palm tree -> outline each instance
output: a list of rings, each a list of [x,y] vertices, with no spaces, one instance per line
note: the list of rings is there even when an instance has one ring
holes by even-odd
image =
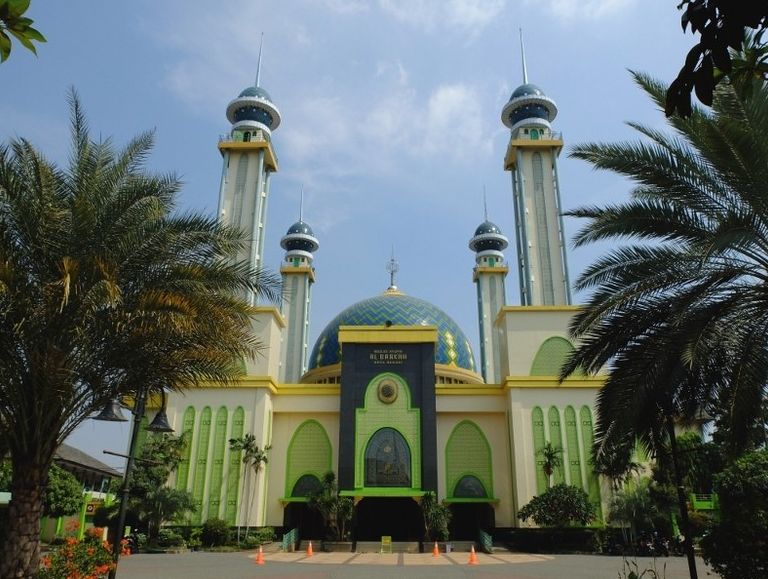
[[[250,331],[251,306],[240,296],[251,290],[270,300],[278,297],[278,279],[229,258],[244,241],[242,234],[199,214],[176,215],[176,196],[181,184],[174,175],[149,175],[142,166],[154,142],[151,132],[140,135],[119,151],[109,141],[93,142],[77,94],[70,94],[72,146],[68,165],[64,169],[49,161],[29,142],[21,138],[0,146],[0,352],[0,447],[7,448],[12,466],[12,501],[8,511],[8,532],[0,552],[0,578],[29,577],[37,567],[44,488],[55,449],[77,426],[111,399],[136,393],[139,387],[149,392],[176,391],[204,382],[230,381],[241,372],[242,358],[253,356],[261,346]]]
[[[768,379],[768,198],[764,193],[768,175],[768,90],[760,83],[751,98],[742,102],[728,85],[719,89],[711,113],[696,109],[690,119],[669,118],[672,134],[638,124],[630,124],[648,140],[634,143],[579,145],[572,155],[637,182],[628,203],[582,208],[568,213],[590,221],[576,237],[576,246],[608,240],[617,246],[593,264],[579,278],[576,289],[591,291],[587,305],[572,321],[571,333],[580,343],[561,374],[567,376],[580,366],[592,374],[608,363],[609,375],[599,396],[596,454],[621,440],[633,443],[636,434],[651,451],[662,451],[667,438],[666,417],[694,420],[703,409],[718,415],[726,400],[731,419],[731,435],[737,442],[747,434],[747,427],[760,420]],[[634,74],[636,81],[663,110],[664,87],[644,75]]]
[[[263,465],[268,463],[268,452],[272,447],[266,444],[263,449],[257,445],[255,435],[248,433],[244,437],[229,439],[229,447],[232,452],[242,452],[242,462],[244,466],[243,487],[242,493],[246,500],[245,505],[246,530],[245,535],[247,540],[250,526],[250,513],[252,501],[251,484],[251,476],[257,476],[263,467]],[[238,543],[240,539],[240,525],[238,521],[237,531]]]
[[[579,145],[572,155],[636,182],[629,201],[604,207],[588,207],[570,211],[570,215],[590,220],[576,237],[576,246],[607,240],[615,247],[593,264],[578,278],[577,289],[591,292],[586,307],[573,318],[570,331],[579,344],[560,375],[567,376],[580,367],[590,374],[607,365],[608,375],[597,401],[596,439],[592,457],[598,464],[605,454],[639,440],[654,454],[670,451],[675,461],[675,422],[694,421],[702,409],[716,416],[726,409],[731,421],[730,438],[742,448],[750,427],[760,420],[768,378],[768,198],[764,189],[768,178],[768,93],[764,84],[756,84],[751,96],[742,101],[729,84],[719,87],[711,111],[695,109],[689,119],[668,118],[671,133],[635,123],[629,124],[647,139],[632,143]],[[634,74],[635,79],[663,111],[665,87],[643,74]]]
[[[562,466],[563,460],[563,448],[558,446],[557,447],[553,446],[551,442],[547,442],[537,453],[542,457],[542,469],[546,477],[547,483],[547,488],[551,488],[552,477],[556,469],[558,469]]]

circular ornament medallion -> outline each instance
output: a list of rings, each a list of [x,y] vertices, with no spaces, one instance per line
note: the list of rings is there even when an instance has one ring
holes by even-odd
[[[398,386],[396,382],[390,378],[383,378],[378,385],[378,394],[379,400],[385,404],[391,404],[397,399],[398,393]]]

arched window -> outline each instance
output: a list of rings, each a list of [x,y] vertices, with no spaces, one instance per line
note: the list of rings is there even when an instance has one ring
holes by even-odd
[[[530,135],[532,140],[538,140],[539,138],[539,131],[536,129],[532,129]]]
[[[365,455],[365,485],[381,487],[411,487],[411,453],[405,438],[396,430],[392,428],[382,428],[372,436],[366,448]]]
[[[293,497],[306,497],[312,494],[320,492],[322,489],[322,484],[315,475],[307,474],[300,477],[296,482],[292,490],[291,495]]]
[[[464,475],[458,482],[455,487],[453,495],[455,497],[460,497],[483,498],[487,497],[487,493],[481,481],[477,477],[470,475]]]
[[[250,142],[251,138],[251,133],[249,132],[245,132],[243,136],[243,141],[246,142]]]

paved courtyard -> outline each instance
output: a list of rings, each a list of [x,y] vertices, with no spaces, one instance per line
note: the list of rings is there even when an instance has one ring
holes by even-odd
[[[517,579],[616,579],[622,569],[622,557],[583,555],[540,555],[512,553],[477,554],[477,565],[469,565],[470,554],[456,552],[435,557],[430,554],[403,554],[316,553],[310,558],[304,553],[267,552],[263,554],[264,565],[256,565],[256,552],[224,553],[195,552],[179,554],[139,554],[120,559],[117,579],[198,579],[207,578],[240,579],[259,577],[317,579],[486,579],[498,577]],[[685,557],[671,557],[655,560],[659,579],[685,579],[689,577]],[[640,558],[636,560],[640,571],[654,566],[653,558]],[[700,579],[714,576],[698,558],[698,573]],[[652,575],[646,574],[644,579],[653,579]]]

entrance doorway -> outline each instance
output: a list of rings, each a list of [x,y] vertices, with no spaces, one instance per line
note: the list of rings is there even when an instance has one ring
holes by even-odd
[[[326,533],[323,518],[317,510],[309,509],[306,503],[300,502],[292,502],[287,505],[284,511],[283,526],[287,530],[299,527],[299,536],[302,540],[307,539],[326,539]]]
[[[420,509],[416,501],[408,497],[387,498],[379,497],[366,497],[359,502],[356,509],[355,541],[380,541],[382,536],[391,536],[394,542],[421,541],[423,523]]]
[[[495,514],[492,506],[488,503],[455,503],[450,506],[452,516],[450,527],[450,536],[452,540],[472,541],[476,540],[478,536],[478,530],[482,529],[486,532],[491,533],[495,527]]]

